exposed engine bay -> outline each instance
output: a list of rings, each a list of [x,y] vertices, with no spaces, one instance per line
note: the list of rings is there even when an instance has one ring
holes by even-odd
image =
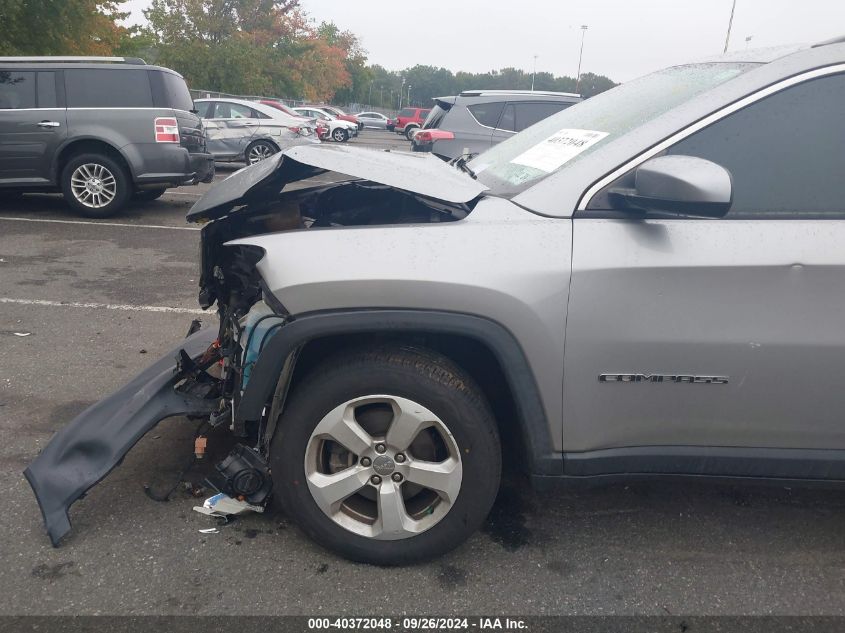
[[[219,491],[257,505],[266,504],[271,490],[266,459],[278,412],[283,403],[284,393],[265,412],[264,418],[256,425],[246,425],[238,421],[234,414],[253,367],[268,340],[292,317],[267,289],[256,270],[256,264],[264,256],[260,248],[226,244],[232,240],[249,236],[287,231],[395,224],[422,224],[454,221],[464,218],[471,211],[470,207],[439,202],[390,187],[366,181],[354,180],[336,184],[281,193],[276,200],[239,209],[206,225],[202,233],[201,271],[199,300],[204,309],[217,303],[220,320],[217,338],[200,361],[195,364],[182,352],[179,367],[184,376],[175,389],[218,399],[218,408],[209,415],[207,428],[214,428],[226,422],[233,434],[242,440],[208,481]],[[281,383],[290,376],[281,376]]]
[[[202,422],[196,433],[193,459],[204,459],[210,430],[227,427],[239,442],[205,481],[234,503],[261,509],[268,501],[273,487],[267,457],[277,418],[282,410],[299,349],[295,343],[277,359],[260,355],[269,340],[295,319],[269,290],[255,267],[265,257],[262,248],[229,243],[240,238],[293,231],[336,230],[352,227],[455,222],[469,215],[486,187],[435,157],[337,147],[305,145],[290,149],[235,173],[209,191],[188,213],[188,221],[202,223],[199,304],[206,310],[217,304],[218,326],[204,328],[195,320],[183,342],[119,389],[85,410],[60,430],[24,472],[40,505],[46,528],[54,546],[70,531],[69,507],[116,467],[141,437],[166,417],[181,416]],[[286,185],[328,172],[346,174],[349,180],[286,191]],[[263,358],[266,370],[253,372]],[[251,398],[247,385],[257,384]],[[163,498],[146,490],[152,499]]]

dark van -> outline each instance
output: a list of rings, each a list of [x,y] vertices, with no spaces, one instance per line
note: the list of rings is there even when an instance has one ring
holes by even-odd
[[[129,58],[63,57],[0,57],[0,197],[14,196],[24,192],[61,191],[70,206],[83,216],[101,218],[117,214],[133,197],[148,200],[161,196],[167,188],[210,181],[214,173],[213,157],[207,152],[201,120],[195,112],[193,102],[183,77],[169,69],[145,64],[143,60]]]

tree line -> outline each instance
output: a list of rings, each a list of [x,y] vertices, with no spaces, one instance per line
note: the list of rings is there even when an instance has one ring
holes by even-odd
[[[451,95],[466,89],[531,89],[532,74],[512,67],[486,73],[453,72],[447,69],[421,65],[395,72],[367,62],[367,55],[357,35],[331,22],[315,23],[296,0],[154,0],[145,12],[146,26],[126,26],[125,0],[1,0],[0,5],[0,55],[114,55],[143,57],[146,61],[169,67],[183,75],[191,88],[235,94],[266,95],[292,99],[366,104],[394,110],[401,104],[429,105],[433,97]],[[538,72],[534,78],[534,89],[577,92],[589,97],[615,85],[609,78],[585,72],[579,80]]]

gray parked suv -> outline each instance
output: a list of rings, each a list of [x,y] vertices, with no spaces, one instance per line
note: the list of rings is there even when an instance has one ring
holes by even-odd
[[[150,200],[158,197],[169,187],[210,181],[215,173],[213,159],[206,151],[204,131],[183,78],[172,70],[144,64],[143,60],[128,58],[1,57],[0,70],[0,195],[15,195],[24,192],[61,191],[72,208],[87,217],[108,217],[120,211],[132,197]]]
[[[494,503],[503,464],[524,467],[535,484],[603,482],[635,477],[753,478],[779,482],[845,483],[845,392],[840,375],[845,348],[845,116],[845,39],[813,47],[750,51],[664,70],[620,86],[544,120],[467,163],[448,164],[431,156],[331,146],[295,147],[230,176],[194,205],[188,219],[202,223],[200,305],[217,309],[219,324],[194,332],[154,365],[61,429],[26,471],[55,544],[70,528],[67,507],[116,466],[135,442],[167,415],[195,416],[230,429],[242,442],[216,469],[212,484],[228,495],[261,506],[273,496],[310,537],[352,559],[394,565],[436,556],[459,544],[479,526]],[[351,179],[304,188],[286,186],[329,169]]]
[[[464,155],[475,155],[552,115],[580,101],[581,96],[569,93],[533,91],[473,90],[463,92],[456,96],[436,98],[434,106],[422,126],[411,138],[411,150],[417,152],[432,152],[439,157],[448,160]]]

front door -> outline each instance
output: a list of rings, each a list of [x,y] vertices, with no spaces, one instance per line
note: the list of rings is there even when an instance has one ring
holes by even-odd
[[[666,153],[703,157],[730,170],[733,182],[733,206],[726,219],[615,219],[599,195],[573,219],[573,272],[566,334],[563,445],[568,452],[606,450],[604,455],[638,454],[644,461],[628,461],[628,472],[645,467],[650,455],[675,455],[676,461],[660,468],[704,474],[767,474],[764,460],[723,460],[735,449],[764,449],[757,455],[796,455],[786,449],[806,450],[796,459],[824,455],[827,449],[845,449],[845,391],[841,374],[845,352],[845,138],[845,75],[833,74],[794,85],[762,99],[677,142]],[[716,447],[709,459],[687,459],[708,454],[701,447]],[[832,476],[821,467],[813,476]]]
[[[52,71],[22,71],[0,68],[0,185],[22,184],[27,185],[48,184],[53,159],[59,146],[67,136],[66,110],[58,107],[56,95],[56,73]]]

